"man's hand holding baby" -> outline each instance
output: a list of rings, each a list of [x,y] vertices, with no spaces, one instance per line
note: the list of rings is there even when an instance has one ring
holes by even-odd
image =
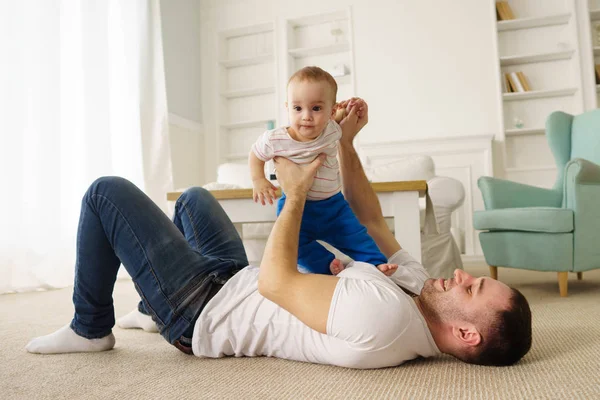
[[[276,168],[277,179],[286,195],[287,199],[298,198],[305,199],[312,185],[318,169],[324,162],[326,158],[326,154],[321,154],[309,164],[300,165],[282,157],[276,157],[274,161]]]

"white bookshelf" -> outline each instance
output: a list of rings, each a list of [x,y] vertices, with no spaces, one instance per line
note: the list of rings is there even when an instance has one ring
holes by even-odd
[[[539,99],[555,97],[568,96],[574,95],[579,89],[575,87],[571,87],[573,88],[569,88],[546,90],[537,90],[524,92],[510,93],[504,93],[503,96],[504,101],[513,101],[535,99]]]
[[[502,66],[519,65],[523,64],[550,61],[566,60],[571,59],[574,54],[575,50],[572,49],[568,50],[538,53],[518,55],[515,55],[500,57],[500,65]]]
[[[232,68],[259,64],[263,64],[268,63],[274,61],[274,55],[269,53],[265,54],[261,54],[254,56],[235,59],[227,60],[220,60],[220,64],[226,68]]]
[[[350,48],[350,44],[347,42],[342,43],[336,43],[327,45],[311,47],[300,48],[290,49],[288,51],[291,56],[295,58],[300,58],[323,55],[341,53],[349,52]]]
[[[285,20],[285,42],[284,51],[285,55],[284,66],[285,73],[281,76],[280,85],[285,88],[288,79],[294,72],[306,66],[318,66],[332,74],[338,85],[338,100],[355,96],[354,81],[354,61],[352,25],[352,16],[349,8],[315,15],[307,15]],[[281,109],[280,119],[287,118],[283,109]]]
[[[229,99],[233,98],[246,97],[254,96],[264,94],[275,93],[276,89],[273,85],[269,87],[265,87],[239,90],[226,92],[222,93],[222,97],[223,96]]]
[[[222,124],[221,127],[227,129],[234,129],[251,128],[259,126],[261,127],[266,125],[272,119],[258,119],[256,120],[251,120],[239,121],[228,123]],[[259,133],[263,133],[265,129],[262,129]],[[259,136],[257,135],[255,139]]]
[[[216,125],[217,163],[230,162],[245,163],[251,146],[264,131],[277,123],[277,61],[275,25],[274,21],[221,31],[217,33],[218,72]]]
[[[553,158],[545,136],[545,120],[552,112],[561,110],[568,113],[577,114],[584,112],[585,108],[581,48],[577,11],[577,0],[550,0],[540,1],[518,0],[507,0],[516,19],[497,22],[498,58],[502,92],[501,97],[504,137],[504,178],[529,184],[542,174],[552,174]],[[504,83],[504,74],[522,71],[530,87],[530,91],[508,92]]]
[[[536,28],[557,25],[567,24],[571,17],[571,13],[560,13],[560,14],[535,17],[518,18],[513,20],[502,21],[498,21],[498,25],[497,28],[498,32],[510,31],[515,30]]]

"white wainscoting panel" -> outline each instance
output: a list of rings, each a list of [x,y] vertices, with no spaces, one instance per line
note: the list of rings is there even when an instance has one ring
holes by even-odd
[[[484,209],[483,200],[477,185],[477,179],[481,176],[493,176],[492,149],[493,135],[477,135],[475,136],[465,136],[405,141],[369,143],[360,143],[358,150],[366,166],[375,166],[401,160],[414,155],[430,155],[434,161],[437,175],[451,177],[458,180],[463,184],[465,191],[465,200],[463,205],[456,211],[453,217],[453,231],[457,233],[459,245],[465,257],[480,257],[482,253],[478,238],[478,232],[473,229],[473,211]]]

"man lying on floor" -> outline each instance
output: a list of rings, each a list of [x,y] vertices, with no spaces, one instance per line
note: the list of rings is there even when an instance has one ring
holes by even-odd
[[[411,359],[446,353],[466,362],[489,365],[510,365],[522,358],[531,347],[531,316],[529,306],[522,294],[498,281],[485,277],[475,278],[458,269],[452,279],[429,279],[426,270],[401,248],[384,221],[378,201],[365,175],[353,145],[354,137],[368,121],[368,110],[364,102],[360,113],[355,106],[343,121],[339,152],[344,193],[353,210],[390,263],[400,266],[393,276],[387,277],[372,265],[355,262],[337,276],[299,273],[296,265],[300,225],[307,192],[323,159],[319,156],[310,164],[301,166],[284,159],[276,159],[279,182],[288,198],[269,238],[260,268],[248,266],[240,237],[218,202],[205,190],[198,188],[187,190],[177,201],[174,220],[170,221],[147,196],[130,182],[117,177],[101,178],[93,183],[83,198],[78,234],[76,270],[73,298],[76,313],[70,324],[49,335],[33,339],[25,348],[32,353],[59,353],[104,351],[114,347],[115,341],[112,331],[115,322],[112,295],[119,265],[123,264],[131,276],[142,299],[139,307],[124,320],[126,326],[152,329],[156,325],[164,338],[183,352],[203,357],[244,356],[267,356],[355,368],[374,368],[395,366]]]

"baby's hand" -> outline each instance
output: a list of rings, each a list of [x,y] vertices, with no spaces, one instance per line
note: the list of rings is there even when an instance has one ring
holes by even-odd
[[[262,205],[266,205],[265,199],[271,204],[273,204],[273,201],[276,197],[276,187],[270,182],[265,178],[261,178],[253,181],[253,198],[254,202],[258,202],[259,199]]]
[[[381,264],[376,267],[387,276],[391,276],[398,268],[398,265],[394,264]]]
[[[339,124],[345,117],[347,115],[345,107],[339,103],[335,105],[336,113],[334,117],[334,120]]]

